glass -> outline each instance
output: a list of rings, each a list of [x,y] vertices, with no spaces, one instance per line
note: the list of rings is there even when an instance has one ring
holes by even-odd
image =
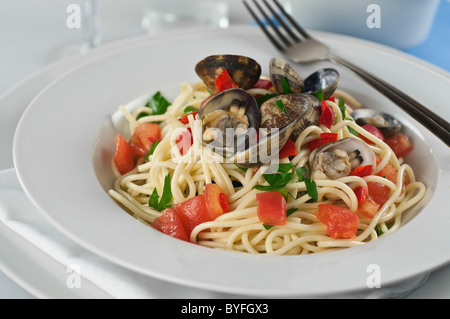
[[[227,28],[229,24],[227,0],[144,0],[144,10],[142,22],[143,28],[148,32],[152,32],[169,28],[179,28],[202,25],[211,26],[222,28]]]

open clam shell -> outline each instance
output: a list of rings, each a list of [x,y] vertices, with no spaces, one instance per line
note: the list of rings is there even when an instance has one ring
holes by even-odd
[[[380,130],[384,137],[389,137],[401,131],[402,125],[399,120],[389,114],[374,110],[365,108],[355,110],[350,114],[355,120],[357,124],[361,126],[366,124],[370,124],[374,126]]]
[[[283,94],[284,92],[282,81],[284,77],[288,85],[293,93],[302,93],[304,90],[304,85],[303,81],[301,77],[297,72],[290,64],[283,60],[279,58],[272,58],[269,63],[270,73],[270,77],[276,93],[279,94]]]
[[[209,91],[213,94],[217,93],[215,82],[219,75],[225,70],[227,71],[234,82],[239,88],[245,89],[249,89],[259,80],[261,73],[261,66],[255,60],[245,56],[233,55],[211,55],[198,62],[195,67],[195,71],[202,80]]]

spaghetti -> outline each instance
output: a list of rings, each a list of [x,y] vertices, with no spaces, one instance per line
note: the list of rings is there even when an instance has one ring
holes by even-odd
[[[130,134],[142,123],[159,122],[161,129],[161,139],[146,162],[141,161],[132,171],[121,175],[112,161],[112,168],[116,175],[116,180],[109,194],[132,215],[149,225],[162,213],[148,205],[155,188],[160,195],[164,190],[164,178],[169,175],[171,179],[170,189],[173,197],[171,204],[181,203],[204,192],[205,185],[215,183],[226,193],[230,204],[230,211],[211,221],[202,223],[194,228],[189,237],[190,241],[202,246],[257,254],[284,255],[317,253],[361,245],[397,230],[401,226],[403,213],[423,198],[426,191],[425,185],[417,180],[411,167],[398,158],[388,145],[358,125],[350,116],[352,109],[346,103],[344,113],[333,98],[326,101],[336,115],[334,123],[330,128],[323,125],[313,125],[306,128],[295,141],[296,155],[289,158],[280,159],[280,164],[292,164],[293,169],[305,166],[310,170],[313,159],[308,143],[319,138],[321,133],[336,133],[338,141],[348,137],[364,138],[378,159],[374,174],[362,177],[349,175],[332,180],[326,179],[315,180],[318,199],[312,202],[305,184],[295,173],[285,188],[288,192],[286,203],[289,214],[283,226],[266,227],[258,218],[256,194],[262,192],[254,187],[268,184],[264,177],[264,166],[244,169],[233,163],[228,163],[221,157],[207,149],[201,141],[201,126],[196,125],[194,115],[187,115],[187,125],[178,120],[185,115],[184,110],[187,106],[198,108],[210,95],[202,83],[194,84],[182,83],[179,95],[164,114],[152,115],[148,108],[141,107],[129,112],[123,105],[120,109],[128,122]],[[355,189],[360,186],[367,189],[370,182],[377,182],[389,189],[389,197],[372,218],[358,213],[359,219],[356,237],[344,239],[331,237],[327,232],[327,226],[318,219],[316,213],[320,204],[330,204],[345,207],[354,212],[358,211],[359,204]],[[189,129],[192,133],[193,139],[192,146],[183,154],[177,146],[175,137]],[[388,166],[394,168],[397,175],[395,182],[377,174]],[[249,89],[250,94],[265,94],[270,91],[262,89]],[[138,114],[147,114],[137,120]],[[346,95],[338,91],[335,95]],[[352,98],[354,104],[359,102]]]

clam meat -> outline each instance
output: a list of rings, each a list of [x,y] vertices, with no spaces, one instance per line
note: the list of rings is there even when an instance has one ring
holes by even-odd
[[[348,137],[338,141],[329,143],[322,146],[313,151],[310,156],[312,157],[311,178],[315,180],[324,180],[326,179],[335,180],[342,177],[348,176],[352,170],[359,166],[372,165],[372,173],[374,172],[376,165],[376,158],[374,153],[370,147],[364,142],[359,139],[351,137]]]

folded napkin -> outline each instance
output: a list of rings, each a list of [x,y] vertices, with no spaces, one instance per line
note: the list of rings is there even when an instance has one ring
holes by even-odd
[[[102,258],[87,250],[71,240],[59,231],[42,216],[25,194],[20,184],[14,169],[0,170],[0,221],[13,231],[21,236],[61,264],[62,270],[72,265],[77,265],[81,271],[81,282],[85,279],[96,285],[112,297],[121,299],[130,298],[178,298],[182,299],[203,298],[207,299],[226,298],[243,298],[241,296],[222,294],[174,284],[136,273]],[[407,295],[426,281],[428,273],[394,286],[370,289],[366,291],[343,295],[333,296],[327,296],[327,298],[401,298]]]

